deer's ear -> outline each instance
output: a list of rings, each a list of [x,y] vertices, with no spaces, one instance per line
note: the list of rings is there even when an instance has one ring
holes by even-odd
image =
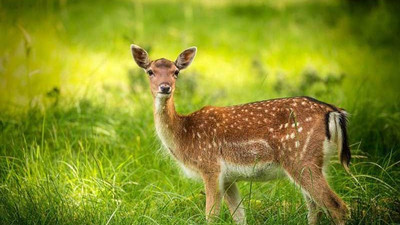
[[[179,70],[180,70],[184,69],[190,65],[194,58],[196,54],[197,50],[197,48],[196,47],[192,47],[183,51],[178,57],[175,62],[175,64]]]
[[[144,69],[148,68],[150,65],[150,61],[148,57],[148,54],[145,50],[140,47],[136,45],[132,44],[131,47],[131,49],[132,55],[134,59],[138,66]]]

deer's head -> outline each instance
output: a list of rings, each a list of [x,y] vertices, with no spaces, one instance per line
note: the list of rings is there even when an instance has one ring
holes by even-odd
[[[192,47],[185,50],[180,54],[174,62],[164,58],[161,58],[153,61],[149,59],[148,54],[145,50],[140,47],[136,45],[132,44],[131,47],[132,54],[135,61],[139,67],[143,68],[148,75],[150,82],[150,86],[153,97],[158,98],[170,98],[175,90],[175,83],[180,71],[186,68],[190,65],[196,55],[197,47]]]

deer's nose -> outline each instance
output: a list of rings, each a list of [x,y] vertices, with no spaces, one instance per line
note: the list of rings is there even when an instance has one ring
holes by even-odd
[[[170,85],[168,84],[162,83],[164,84],[160,84],[159,87],[159,91],[163,94],[170,94],[172,89]]]

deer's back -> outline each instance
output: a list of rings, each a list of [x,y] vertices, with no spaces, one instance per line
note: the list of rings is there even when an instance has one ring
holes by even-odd
[[[309,153],[302,149],[307,145],[322,145],[325,137],[326,118],[329,112],[341,110],[336,107],[308,97],[289,98],[275,99],[227,107],[205,107],[198,111],[186,116],[183,128],[182,139],[186,140],[186,147],[198,162],[222,160],[233,165],[253,165],[257,163],[270,162],[279,163],[299,157],[306,158]],[[312,140],[308,140],[312,135]]]

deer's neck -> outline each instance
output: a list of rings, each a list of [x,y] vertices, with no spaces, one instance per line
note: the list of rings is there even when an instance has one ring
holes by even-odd
[[[182,126],[182,118],[176,113],[173,99],[173,95],[169,98],[163,98],[155,97],[154,102],[154,114],[156,131],[164,146],[175,156],[177,150],[179,133]]]

